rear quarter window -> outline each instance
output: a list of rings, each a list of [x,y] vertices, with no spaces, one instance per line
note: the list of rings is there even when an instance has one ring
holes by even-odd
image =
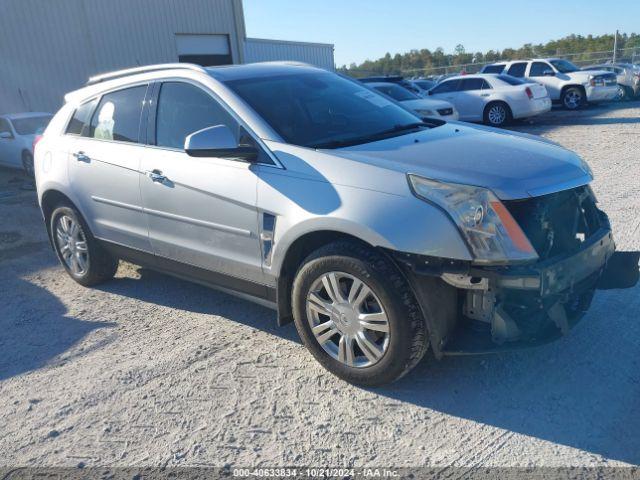
[[[71,135],[82,135],[87,136],[89,132],[89,121],[97,103],[98,99],[96,98],[81,105],[75,110],[72,117],[67,126],[65,133]]]

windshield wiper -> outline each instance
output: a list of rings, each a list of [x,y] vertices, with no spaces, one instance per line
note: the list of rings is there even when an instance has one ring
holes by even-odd
[[[311,148],[318,149],[331,149],[344,147],[367,143],[378,140],[390,137],[420,128],[429,128],[433,125],[423,122],[417,122],[403,125],[396,125],[389,129],[364,136],[341,140],[336,140],[308,146]]]

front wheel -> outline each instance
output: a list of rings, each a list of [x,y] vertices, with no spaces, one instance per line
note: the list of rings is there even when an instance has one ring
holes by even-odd
[[[426,325],[411,290],[394,265],[381,254],[368,247],[347,241],[341,241],[322,247],[306,259],[295,278],[292,296],[295,324],[302,341],[318,361],[328,370],[339,377],[354,384],[373,386],[395,381],[411,370],[425,354],[428,345]]]
[[[569,110],[575,110],[583,106],[585,102],[585,96],[583,90],[577,87],[570,87],[565,90],[562,95],[561,101],[564,107]]]
[[[487,105],[484,112],[484,123],[494,127],[501,127],[509,123],[512,119],[512,113],[510,108],[505,102],[494,102]]]

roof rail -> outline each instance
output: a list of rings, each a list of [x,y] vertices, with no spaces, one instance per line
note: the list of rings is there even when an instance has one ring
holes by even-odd
[[[189,63],[169,63],[163,64],[150,65],[119,70],[90,77],[86,85],[93,85],[108,80],[115,79],[137,74],[158,71],[173,69],[182,69],[203,72],[207,73],[204,68],[198,65]]]

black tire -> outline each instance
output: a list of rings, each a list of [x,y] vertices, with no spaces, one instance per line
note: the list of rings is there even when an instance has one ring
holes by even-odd
[[[322,366],[340,378],[354,384],[366,386],[376,386],[392,382],[407,374],[423,357],[428,347],[428,337],[427,328],[419,307],[409,286],[394,264],[380,253],[369,247],[350,241],[337,241],[319,249],[306,258],[295,277],[292,292],[292,304],[296,328],[304,344]],[[374,293],[387,315],[389,332],[387,349],[377,362],[369,366],[350,366],[329,355],[314,336],[307,311],[307,297],[313,284],[324,274],[330,272],[343,272],[360,280]]]
[[[500,101],[491,102],[484,108],[483,119],[485,124],[494,127],[502,127],[512,122],[513,118],[512,111],[507,103]]]
[[[102,247],[91,233],[86,223],[76,208],[69,204],[64,203],[57,206],[53,211],[49,220],[49,229],[53,246],[60,262],[71,278],[81,285],[88,287],[102,283],[113,278],[117,270],[119,261],[111,255]],[[80,230],[85,241],[86,245],[86,257],[84,270],[80,272],[74,272],[65,259],[61,250],[61,243],[65,243],[59,238],[57,231],[62,217],[66,217],[74,221]]]
[[[562,93],[561,98],[561,102],[564,108],[568,110],[576,110],[582,107],[586,104],[586,99],[584,90],[579,87],[567,87]]]
[[[34,159],[32,153],[28,151],[24,151],[22,154],[22,164],[25,175],[31,180],[35,179],[34,163]]]

